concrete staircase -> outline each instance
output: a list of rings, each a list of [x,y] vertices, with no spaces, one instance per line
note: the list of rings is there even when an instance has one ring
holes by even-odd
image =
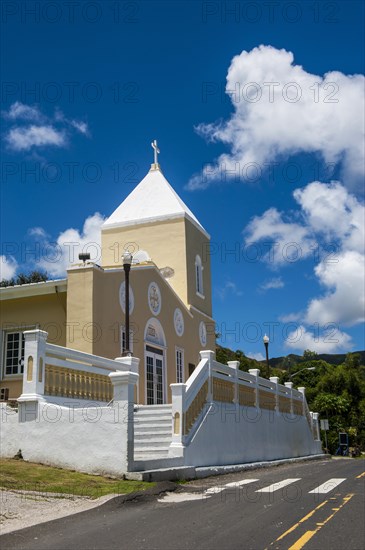
[[[134,461],[143,461],[158,460],[168,458],[169,447],[171,443],[172,433],[172,409],[171,405],[155,405],[143,406],[139,405],[134,412]]]

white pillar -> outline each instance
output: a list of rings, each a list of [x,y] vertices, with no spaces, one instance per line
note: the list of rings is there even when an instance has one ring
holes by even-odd
[[[140,359],[132,356],[127,356],[125,357],[119,357],[115,358],[115,361],[117,361],[121,363],[120,368],[121,371],[126,371],[133,372],[137,374],[139,374],[139,365]]]
[[[319,413],[311,413],[316,436],[315,438],[316,440],[320,440],[322,438],[320,438],[319,419]]]
[[[278,388],[279,378],[275,376],[271,377],[270,376],[270,381],[274,383],[275,385],[275,410],[278,415],[279,411],[279,395]]]
[[[30,401],[36,401],[42,398],[44,394],[45,377],[46,347],[48,333],[41,330],[32,330],[24,332],[25,343],[23,383],[22,394],[18,400],[19,402]]]
[[[255,394],[255,404],[256,408],[260,408],[259,395],[259,382],[258,380],[260,372],[260,369],[249,369],[249,374],[256,377],[255,383],[256,381]]]
[[[298,391],[302,394],[303,398],[303,416],[306,416],[306,410],[305,406],[306,402],[305,391],[305,387],[298,387]]]
[[[204,351],[200,351],[200,354],[201,360],[206,359],[208,360],[208,389],[207,402],[210,403],[213,401],[213,393],[212,372],[213,361],[215,358],[215,352],[210,350],[202,350]]]
[[[239,405],[239,396],[238,379],[239,361],[228,361],[227,363],[229,367],[233,368],[233,373],[234,391],[233,402],[238,405]]]
[[[133,470],[134,452],[134,391],[139,377],[138,373],[125,370],[126,371],[118,371],[110,373],[109,377],[113,386],[113,407],[117,409],[118,419],[122,429],[121,437],[126,439],[125,455],[121,457],[121,461],[125,470],[129,471]],[[132,359],[130,357],[121,359]],[[129,365],[127,361],[126,366]]]
[[[293,398],[292,394],[293,382],[285,382],[284,384],[289,390],[290,388],[290,414],[293,415]]]
[[[174,384],[170,384],[172,395],[172,441],[169,450],[169,456],[177,457],[183,456],[184,452],[184,404],[186,389],[186,384],[180,383],[176,383]]]

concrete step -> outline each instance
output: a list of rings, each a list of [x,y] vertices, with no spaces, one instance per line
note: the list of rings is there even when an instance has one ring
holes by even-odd
[[[134,432],[134,439],[137,441],[144,441],[147,439],[165,439],[170,441],[171,439],[171,431],[167,430],[164,432],[152,432],[148,430],[147,432]]]
[[[158,414],[171,413],[172,409],[172,405],[152,405],[148,406],[142,405],[138,405],[140,406],[135,407],[134,412],[135,414],[142,415]]]
[[[148,433],[167,433],[171,434],[172,430],[172,427],[171,422],[161,423],[156,424],[150,423],[135,423],[134,426],[134,432],[135,434]]]
[[[149,449],[152,445],[153,448],[163,448],[168,449],[170,445],[171,441],[171,438],[154,438],[153,440],[149,439],[143,440],[135,440],[135,450],[141,451],[141,452],[145,450],[145,449]]]
[[[143,451],[135,450],[134,456],[134,460],[149,460],[161,458],[167,458],[168,456],[168,448],[150,447],[148,448],[143,449]]]
[[[168,454],[172,436],[172,409],[171,405],[154,405],[150,406],[137,406],[134,413],[134,443],[135,447],[134,456],[134,460],[141,461],[159,460],[168,458]]]
[[[134,417],[134,421],[135,425],[149,425],[154,424],[158,426],[159,425],[163,425],[168,424],[172,425],[172,417],[170,416],[159,416],[153,415],[149,417],[144,415],[142,416],[135,415]]]
[[[134,415],[134,421],[137,423],[148,422],[146,423],[156,422],[156,423],[169,421],[171,424],[172,420],[172,413],[164,413],[152,412],[148,415],[143,413],[144,414],[136,413]]]

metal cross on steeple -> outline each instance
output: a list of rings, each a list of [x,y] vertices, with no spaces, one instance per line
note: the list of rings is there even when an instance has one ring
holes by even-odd
[[[151,144],[151,145],[154,150],[154,164],[157,165],[158,165],[158,155],[160,152],[160,151],[157,144],[157,140],[154,140]]]

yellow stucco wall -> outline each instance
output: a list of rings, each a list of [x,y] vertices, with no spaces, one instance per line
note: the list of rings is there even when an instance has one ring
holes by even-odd
[[[88,353],[93,353],[93,342],[95,338],[95,328],[93,325],[94,295],[94,279],[97,268],[91,267],[87,267],[80,269],[68,271],[67,310],[67,322],[68,326],[66,342],[67,347]]]
[[[211,300],[211,287],[210,258],[208,251],[209,241],[205,235],[189,219],[180,218],[175,220],[155,222],[141,225],[123,227],[112,229],[102,230],[102,267],[116,267],[121,265],[122,254],[126,248],[133,254],[140,250],[144,250],[149,254],[151,259],[160,269],[167,266],[174,270],[174,276],[168,280],[171,286],[186,305],[191,304],[209,315],[212,315]],[[198,253],[203,261],[204,299],[200,298],[196,293],[195,266],[195,258]]]
[[[209,239],[194,225],[187,219],[185,218],[186,252],[187,291],[187,297],[188,303],[194,306],[211,317],[212,315],[211,288],[211,273],[210,258]],[[203,270],[203,291],[204,299],[197,294],[196,289],[196,280],[195,261],[197,254],[201,258]]]
[[[29,330],[36,327],[49,333],[48,342],[62,346],[66,346],[66,292],[45,294],[45,295],[2,300],[0,304],[1,310],[1,351],[0,355],[1,359],[1,375],[0,388],[9,388],[9,398],[14,399],[20,395],[22,387],[22,376],[16,375],[4,376],[4,344],[5,332],[18,329],[23,330]]]
[[[176,346],[184,350],[184,380],[188,379],[188,363],[197,365],[199,361],[199,352],[202,348],[199,338],[199,324],[203,320],[207,327],[207,342],[203,349],[215,349],[214,322],[204,315],[195,311],[190,312],[174,293],[155,266],[132,266],[130,283],[134,296],[134,308],[130,316],[131,328],[133,328],[133,355],[140,358],[139,403],[145,403],[145,332],[147,321],[151,318],[157,318],[162,326],[167,344],[165,355],[167,401],[172,400],[169,385],[176,382]],[[68,285],[68,321],[72,324],[79,322],[80,326],[75,328],[73,342],[68,342],[67,346],[112,359],[121,355],[120,327],[125,325],[125,317],[120,304],[119,295],[120,286],[124,280],[124,269],[102,270],[96,267],[88,267],[70,271]],[[161,293],[161,312],[156,316],[152,313],[148,304],[148,287],[151,282],[157,283]],[[174,313],[177,306],[183,312],[185,332],[180,338],[176,333],[174,326]],[[89,302],[93,307],[86,306],[84,302]],[[90,327],[86,332],[85,327]],[[72,298],[78,296],[78,300]]]

